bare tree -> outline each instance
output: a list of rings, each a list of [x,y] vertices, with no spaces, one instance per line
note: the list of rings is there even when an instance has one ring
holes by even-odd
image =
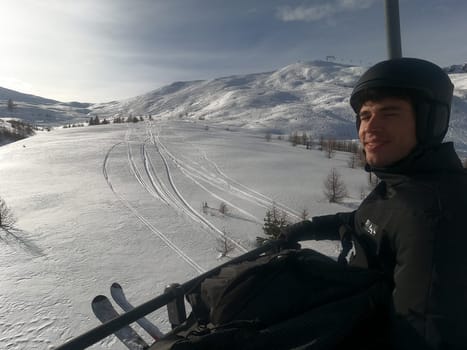
[[[226,215],[228,212],[229,211],[227,206],[226,203],[222,202],[221,202],[219,206],[219,212],[224,215]]]
[[[297,133],[296,131],[289,135],[289,140],[294,147],[298,145],[300,142],[300,137],[298,135],[298,131]]]
[[[326,153],[327,158],[331,159],[334,156],[336,148],[336,141],[331,139],[332,140],[329,140],[325,141],[324,145],[324,149]]]
[[[231,239],[228,236],[224,228],[223,230],[223,234],[222,236],[217,238],[217,242],[216,251],[220,253],[218,258],[227,257],[228,257],[228,254],[234,250],[235,246]]]
[[[16,220],[16,218],[13,213],[11,209],[6,205],[5,201],[1,198],[0,199],[0,229],[7,230],[5,231],[11,230],[15,228]]]
[[[301,219],[303,220],[307,220],[309,216],[309,213],[307,209],[305,208],[304,208],[301,213],[300,216]]]
[[[358,155],[355,153],[351,153],[351,154],[348,160],[348,166],[353,169],[357,167],[358,161]]]
[[[333,202],[337,203],[341,202],[343,198],[347,197],[347,191],[346,186],[342,179],[340,175],[335,168],[332,168],[330,172],[326,178],[324,182],[324,193],[329,202]]]

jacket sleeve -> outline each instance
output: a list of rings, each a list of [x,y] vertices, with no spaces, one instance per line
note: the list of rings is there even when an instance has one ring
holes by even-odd
[[[351,228],[351,222],[353,223],[354,212],[348,212],[344,213],[339,213],[331,215],[317,216],[312,218],[312,220],[305,220],[289,226],[284,230],[283,234],[288,241],[319,240],[340,240],[339,229],[342,225],[349,225]]]
[[[461,310],[466,310],[466,283],[465,266],[459,266],[457,254],[466,255],[458,245],[449,240],[449,225],[442,224],[440,216],[425,212],[413,212],[400,219],[403,224],[395,237],[396,259],[393,277],[394,281],[393,300],[396,314],[395,331],[400,334],[396,337],[400,342],[398,349],[421,348],[413,345],[424,343],[428,345],[430,349],[460,349],[466,347],[466,322],[467,316]]]

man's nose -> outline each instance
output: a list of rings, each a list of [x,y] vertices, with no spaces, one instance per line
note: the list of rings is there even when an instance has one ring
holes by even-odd
[[[382,128],[382,120],[381,115],[377,113],[373,113],[368,120],[366,124],[366,130],[369,131],[378,130]]]

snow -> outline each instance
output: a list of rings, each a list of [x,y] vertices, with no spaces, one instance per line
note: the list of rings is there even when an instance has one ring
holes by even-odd
[[[363,192],[368,192],[367,175],[362,169],[350,169],[347,164],[349,154],[338,152],[332,160],[318,150],[309,150],[278,139],[277,135],[297,131],[312,134],[315,141],[322,135],[349,139],[356,137],[353,112],[347,103],[352,87],[365,68],[320,61],[293,64],[273,72],[226,77],[205,81],[178,82],[140,96],[104,104],[63,103],[14,92],[0,87],[0,99],[12,98],[17,106],[12,112],[0,107],[0,115],[34,121],[42,120],[45,125],[80,122],[92,116],[106,117],[151,115],[155,121],[64,129],[60,128],[0,147],[0,195],[18,217],[18,232],[0,232],[2,276],[0,284],[0,349],[51,349],[98,325],[89,305],[96,294],[109,294],[110,285],[118,280],[133,304],[140,304],[160,294],[168,283],[181,283],[223,262],[227,258],[219,258],[218,241],[225,236],[235,247],[231,257],[252,249],[256,237],[262,234],[263,217],[273,203],[296,222],[304,208],[313,216],[352,210],[358,206]],[[467,151],[467,74],[453,73],[451,77],[455,85],[451,123],[446,139],[454,141],[458,152]],[[329,204],[323,194],[323,181],[332,168],[336,168],[346,183],[349,195],[343,204]],[[338,254],[339,244],[327,241],[307,243],[312,247],[334,257]],[[165,311],[161,310],[147,316],[165,331],[169,329]],[[93,349],[124,349],[115,337],[108,337]],[[229,212],[224,215],[219,212],[220,203],[226,203]],[[272,141],[266,141],[265,135],[270,130],[274,135]],[[208,202],[209,209],[204,214],[201,205]]]
[[[355,117],[348,101],[353,87],[366,68],[331,62],[314,61],[294,63],[272,72],[230,76],[206,81],[177,82],[143,95],[121,101],[93,105],[89,107],[91,114],[108,118],[132,115],[150,115],[162,118],[177,120],[204,120],[210,124],[241,127],[251,129],[267,129],[285,134],[296,131],[306,131],[316,139],[322,136],[340,139],[349,139],[357,137],[355,130]],[[454,73],[450,75],[455,87],[450,128],[446,140],[453,141],[458,152],[467,152],[467,73]]]
[[[306,149],[275,138],[267,143],[263,133],[250,130],[207,126],[198,122],[159,120],[132,124],[114,124],[81,128],[59,129],[0,147],[0,195],[17,216],[19,232],[0,234],[2,275],[0,293],[2,309],[0,316],[0,349],[50,349],[98,325],[89,303],[96,294],[109,294],[111,282],[119,281],[134,304],[139,304],[159,295],[168,283],[181,283],[223,262],[226,258],[219,259],[218,240],[224,234],[236,244],[232,257],[252,248],[256,237],[261,234],[264,214],[274,201],[295,222],[305,207],[312,216],[351,210],[359,204],[362,188],[367,188],[367,175],[360,169],[350,169],[347,165],[348,154],[338,152],[333,159],[327,159],[323,152]],[[332,168],[337,168],[345,180],[350,195],[343,204],[329,204],[323,194],[323,180]],[[337,242],[309,242],[313,247],[331,256],[337,256],[339,247]],[[165,331],[169,329],[165,309],[147,316]],[[124,349],[112,335],[92,349]],[[217,211],[222,201],[227,204],[228,212],[224,216]],[[207,202],[210,210],[203,214],[202,202]]]
[[[52,126],[83,123],[91,117],[107,118],[149,115],[159,118],[178,120],[205,121],[211,125],[235,126],[254,130],[265,129],[284,134],[296,131],[306,131],[316,139],[322,136],[343,139],[356,138],[354,114],[348,102],[353,86],[361,75],[367,68],[333,62],[313,61],[290,64],[276,71],[242,75],[236,75],[207,80],[176,82],[141,95],[123,100],[96,104],[73,102],[66,103],[24,94],[0,87],[0,101],[5,100],[4,104],[0,103],[0,116],[20,118],[44,126]],[[453,141],[458,152],[467,152],[467,74],[453,66],[447,69],[455,86],[451,123],[446,140]],[[17,106],[12,110],[8,110],[6,102],[10,97]]]

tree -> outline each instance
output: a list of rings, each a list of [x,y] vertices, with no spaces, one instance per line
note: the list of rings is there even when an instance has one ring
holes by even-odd
[[[342,202],[340,201],[347,196],[347,190],[345,184],[341,178],[341,176],[334,167],[330,172],[326,178],[324,182],[324,193],[329,202],[336,203]]]
[[[267,142],[271,141],[272,135],[270,132],[267,132],[265,136],[266,141],[269,141]]]
[[[273,204],[272,208],[267,211],[264,220],[263,230],[267,238],[258,237],[257,240],[260,244],[261,243],[268,239],[278,239],[279,236],[283,228],[284,228],[290,224],[286,212],[280,210]]]
[[[13,111],[16,106],[11,98],[9,98],[7,102],[7,109],[11,112]]]
[[[324,144],[324,149],[326,153],[327,158],[332,159],[335,153],[336,145],[336,144],[335,140],[326,140]]]
[[[298,144],[300,143],[299,140],[298,132],[294,131],[296,132],[293,132],[293,133],[289,135],[289,140],[294,148]]]
[[[202,203],[202,212],[205,214],[209,213],[208,212],[209,207],[207,202],[206,201]]]
[[[7,230],[5,231],[11,230],[15,228],[16,219],[13,213],[10,208],[6,205],[5,201],[1,198],[0,199],[0,229]]]
[[[228,257],[228,254],[234,250],[235,246],[231,239],[228,236],[224,228],[223,230],[223,234],[222,236],[217,238],[217,242],[216,251],[220,253],[218,258],[227,257]]]
[[[229,211],[227,206],[226,203],[222,202],[221,202],[219,206],[219,212],[224,215],[226,215],[228,212]]]

